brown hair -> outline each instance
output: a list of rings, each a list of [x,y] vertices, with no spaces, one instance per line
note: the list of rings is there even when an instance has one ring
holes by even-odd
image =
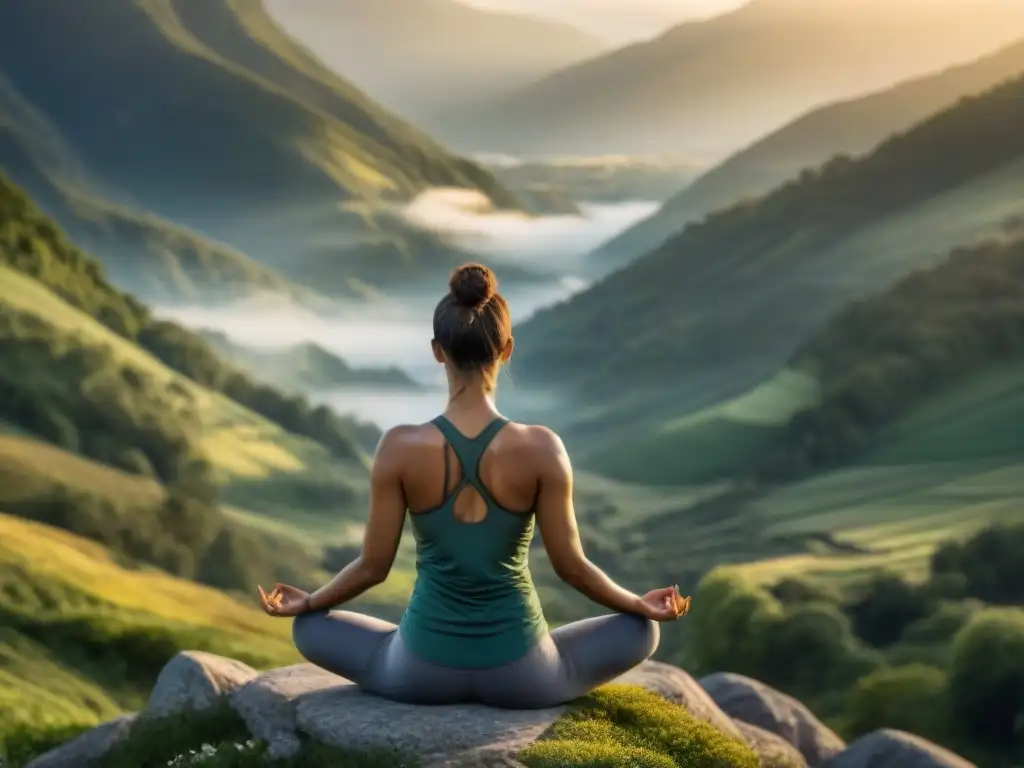
[[[498,362],[511,337],[511,321],[507,301],[497,292],[498,282],[491,269],[476,263],[469,263],[454,270],[449,281],[449,293],[438,302],[433,315],[433,328],[434,340],[444,351],[452,366],[457,370],[465,372],[482,372],[489,390],[494,389]]]

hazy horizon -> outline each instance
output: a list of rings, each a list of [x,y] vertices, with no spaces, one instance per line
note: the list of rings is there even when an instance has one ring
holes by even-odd
[[[629,0],[625,2],[621,0],[462,0],[465,4],[481,8],[522,13],[569,24],[613,46],[627,44],[652,37],[681,22],[699,19],[727,12],[743,5],[750,0]]]

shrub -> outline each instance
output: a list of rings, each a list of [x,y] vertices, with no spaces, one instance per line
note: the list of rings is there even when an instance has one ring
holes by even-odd
[[[860,595],[846,606],[846,611],[851,618],[854,630],[859,637],[871,645],[878,647],[886,647],[898,641],[910,624],[929,615],[932,608],[930,599],[918,588],[908,583],[897,575],[883,572],[875,575],[862,590]]]
[[[1024,609],[986,609],[972,617],[955,638],[949,686],[954,713],[970,734],[982,742],[1009,748],[1014,743],[1016,726],[1024,715]]]
[[[699,582],[694,598],[694,606],[689,617],[692,622],[694,659],[702,672],[731,671],[757,677],[768,665],[762,638],[768,627],[783,617],[782,605],[767,591],[729,570],[716,567]]]
[[[938,548],[932,557],[931,568],[935,577],[957,578],[962,581],[964,594],[989,603],[1010,605],[1024,603],[1024,560],[1020,557],[1024,549],[1024,525],[1008,526],[992,525],[964,542],[951,541]]]
[[[903,633],[902,642],[918,645],[934,645],[950,643],[954,637],[973,615],[983,608],[979,601],[968,600],[964,601],[942,601],[929,616],[918,620],[907,626]]]
[[[853,735],[858,736],[877,729],[891,728],[908,731],[939,742],[946,741],[951,729],[946,673],[940,669],[920,664],[877,670],[858,681],[850,697],[848,711],[848,725]]]
[[[839,603],[841,598],[837,591],[829,586],[806,578],[792,577],[782,580],[771,587],[770,592],[783,604],[789,606],[805,603]]]
[[[764,661],[759,677],[766,682],[787,689],[815,693],[823,689],[845,687],[862,675],[875,669],[882,662],[859,645],[851,630],[849,620],[836,606],[822,603],[810,603],[797,606],[766,627],[762,638]]]

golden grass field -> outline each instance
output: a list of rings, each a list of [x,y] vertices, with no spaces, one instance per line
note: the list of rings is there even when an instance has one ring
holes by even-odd
[[[133,636],[136,643],[165,643],[168,639],[201,637],[210,650],[275,665],[298,660],[289,638],[290,622],[272,619],[218,591],[153,570],[139,570],[123,567],[104,547],[55,528],[0,514],[0,614],[4,619],[0,637],[0,739],[21,724],[38,729],[66,726],[88,726],[143,704],[152,680],[121,679],[112,683],[108,673],[91,665],[87,654],[73,655],[60,643],[69,626],[79,624],[114,627],[121,636]],[[27,629],[21,631],[16,627],[27,620]]]

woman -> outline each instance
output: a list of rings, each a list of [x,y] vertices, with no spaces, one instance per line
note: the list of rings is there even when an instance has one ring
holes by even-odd
[[[444,414],[427,424],[392,428],[380,441],[372,467],[370,508],[361,555],[325,586],[311,593],[280,584],[268,595],[259,589],[264,610],[272,616],[295,617],[292,637],[305,659],[382,696],[411,703],[436,704],[474,701],[505,708],[544,708],[567,702],[629,670],[652,655],[659,641],[658,622],[678,619],[689,607],[672,586],[639,596],[621,588],[585,557],[581,547],[572,500],[572,470],[560,438],[544,427],[511,423],[499,415],[492,400],[498,371],[514,351],[509,310],[490,269],[471,263],[453,272],[449,293],[438,302],[433,316],[433,355],[446,369],[451,394]],[[536,521],[552,566],[561,579],[613,613],[548,631],[528,568],[528,552]],[[417,582],[400,625],[330,608],[346,603],[385,580],[392,567],[407,512],[417,543]]]

